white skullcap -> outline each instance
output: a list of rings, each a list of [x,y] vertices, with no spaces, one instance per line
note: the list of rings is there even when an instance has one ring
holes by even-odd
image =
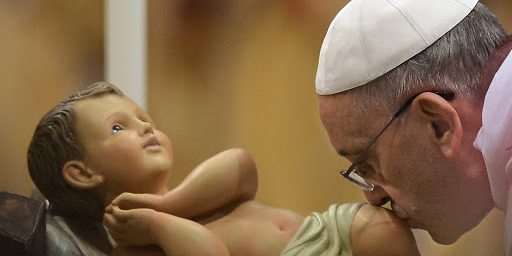
[[[365,84],[381,76],[422,51],[432,44],[460,22],[477,4],[478,0],[352,0],[339,12],[330,25],[321,47],[316,80],[316,90],[318,94],[323,95],[333,94],[348,90]]]

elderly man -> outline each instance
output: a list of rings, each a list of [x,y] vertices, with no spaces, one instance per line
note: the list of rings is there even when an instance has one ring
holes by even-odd
[[[369,202],[377,206],[390,202],[395,213],[412,227],[427,230],[436,242],[449,245],[473,228],[495,207],[506,212],[505,252],[512,256],[512,200],[509,196],[512,168],[512,56],[512,41],[494,15],[476,0],[353,0],[342,9],[331,23],[321,49],[316,84],[319,101],[320,117],[334,147],[339,155],[350,160],[353,164],[340,174],[362,188]]]

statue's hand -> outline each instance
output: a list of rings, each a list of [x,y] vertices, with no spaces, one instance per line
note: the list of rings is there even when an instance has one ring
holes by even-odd
[[[124,210],[115,205],[110,205],[106,210],[104,221],[107,228],[113,239],[120,245],[134,245],[138,246],[154,244],[156,242],[152,233],[151,224],[157,213],[155,210],[143,208]]]
[[[153,209],[158,211],[162,211],[163,205],[163,196],[151,194],[137,194],[124,192],[112,201],[111,205],[117,205],[121,209],[130,210],[128,209],[145,208]]]

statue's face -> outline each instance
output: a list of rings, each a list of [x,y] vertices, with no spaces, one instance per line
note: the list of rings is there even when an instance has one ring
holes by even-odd
[[[108,195],[114,196],[122,192],[143,193],[160,193],[166,189],[167,178],[173,166],[172,147],[170,139],[162,132],[158,130],[148,114],[129,98],[116,95],[106,95],[78,101],[75,107],[75,113],[77,118],[76,129],[80,140],[85,150],[84,162],[87,167],[105,177],[104,187]]]

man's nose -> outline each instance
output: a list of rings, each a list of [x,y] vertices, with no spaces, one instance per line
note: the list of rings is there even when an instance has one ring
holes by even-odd
[[[383,188],[377,185],[375,185],[374,189],[371,191],[363,191],[365,196],[370,204],[377,206],[381,206],[385,204],[390,201],[390,199],[389,195],[385,192]]]

